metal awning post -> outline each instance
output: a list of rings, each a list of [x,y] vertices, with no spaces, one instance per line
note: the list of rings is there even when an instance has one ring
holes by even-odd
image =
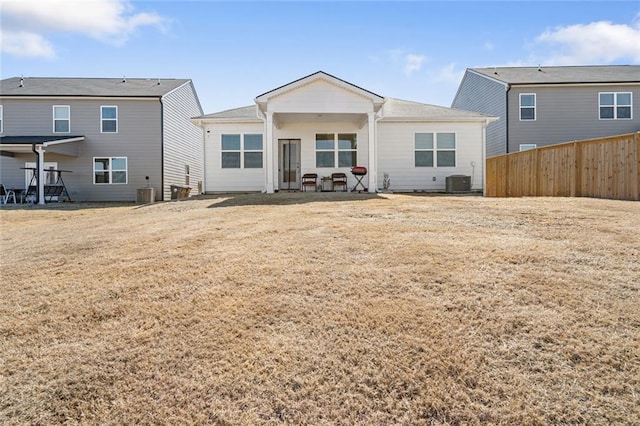
[[[44,149],[42,145],[36,145],[32,145],[33,150],[36,154],[36,168],[35,172],[37,177],[37,203],[43,205],[45,204],[44,189]]]

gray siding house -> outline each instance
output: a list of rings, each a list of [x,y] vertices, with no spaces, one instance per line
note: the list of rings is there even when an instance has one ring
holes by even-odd
[[[0,81],[0,182],[9,188],[25,188],[35,184],[34,174],[40,176],[42,185],[53,184],[62,176],[70,198],[79,201],[136,201],[138,188],[154,187],[156,200],[166,200],[171,198],[171,185],[191,186],[193,194],[204,190],[201,186],[204,181],[204,153],[202,131],[190,122],[190,118],[203,113],[192,81],[187,79],[134,79],[72,78],[10,78]]]
[[[523,67],[467,68],[451,107],[501,117],[498,121],[490,125],[487,130],[487,157],[558,143],[636,132],[640,129],[640,66],[634,65],[606,66]]]

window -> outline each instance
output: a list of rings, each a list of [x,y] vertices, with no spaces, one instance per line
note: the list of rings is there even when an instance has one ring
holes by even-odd
[[[316,168],[351,167],[357,165],[357,135],[354,133],[324,133],[320,134],[316,134]]]
[[[338,134],[338,167],[352,167],[357,165],[357,141],[356,134]]]
[[[455,133],[437,133],[436,148],[437,146],[436,155],[436,159],[437,167],[456,167],[456,146]]]
[[[190,167],[189,165],[185,165],[185,186],[189,186],[190,184]]]
[[[70,106],[57,106],[53,105],[53,133],[70,133]]]
[[[94,184],[127,184],[127,157],[107,157],[105,158],[94,158]]]
[[[101,133],[117,133],[117,106],[101,106]]]
[[[221,137],[221,148],[222,168],[263,168],[263,134],[247,134],[243,135],[237,134],[223,134]]]
[[[602,120],[632,119],[632,92],[610,92],[608,93],[599,93],[599,118]]]
[[[0,133],[4,132],[3,131],[3,107],[4,106],[0,105]]]
[[[433,133],[415,133],[415,167],[433,167],[434,163],[434,154]]]
[[[520,94],[520,121],[536,120],[536,94]]]
[[[414,137],[415,149],[414,155],[415,167],[435,167],[451,167],[456,167],[456,137],[455,133],[446,133],[416,133]]]
[[[519,146],[519,150],[522,151],[530,150],[535,149],[537,148],[537,144],[520,144]]]
[[[262,134],[244,134],[244,168],[263,168],[263,143]]]

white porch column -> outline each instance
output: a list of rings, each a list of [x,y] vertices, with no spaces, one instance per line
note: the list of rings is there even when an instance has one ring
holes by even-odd
[[[368,154],[369,159],[368,170],[368,192],[373,193],[377,192],[377,159],[376,155],[377,139],[375,121],[375,113],[371,112],[368,115],[368,131],[369,135]]]
[[[36,169],[35,173],[37,173],[38,179],[38,205],[45,205],[44,188],[45,175],[44,168],[44,148],[41,146],[37,146],[36,149],[38,152],[36,165]]]
[[[265,121],[266,131],[265,130],[266,139],[265,143],[266,155],[265,173],[266,183],[265,189],[266,193],[274,193],[275,188],[274,181],[274,175],[278,168],[274,169],[276,158],[277,160],[277,147],[273,140],[273,112],[267,112]]]

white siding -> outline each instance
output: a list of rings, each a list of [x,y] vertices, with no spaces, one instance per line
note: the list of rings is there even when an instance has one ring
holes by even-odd
[[[371,99],[365,97],[359,94],[349,91],[323,80],[317,80],[309,84],[298,88],[292,91],[281,94],[269,100],[268,107],[268,111],[275,112],[316,113],[364,113],[373,111],[373,105]]]
[[[246,123],[244,124],[206,124],[205,129],[205,161],[207,169],[206,172],[206,192],[229,192],[262,191],[265,189],[266,141],[264,134],[264,124],[260,123]],[[246,169],[240,168],[234,169],[226,168],[222,169],[221,148],[221,134],[246,134],[248,133],[253,134],[263,134],[263,168],[259,169]]]
[[[431,191],[444,191],[446,187],[446,177],[458,174],[472,176],[472,190],[482,190],[483,163],[482,158],[482,123],[392,123],[378,123],[378,187],[382,188],[383,177],[385,172],[389,174],[392,191],[412,191],[416,190]],[[456,134],[456,167],[415,167],[414,151],[415,153],[414,137],[415,133],[436,133],[438,132],[451,132]]]

